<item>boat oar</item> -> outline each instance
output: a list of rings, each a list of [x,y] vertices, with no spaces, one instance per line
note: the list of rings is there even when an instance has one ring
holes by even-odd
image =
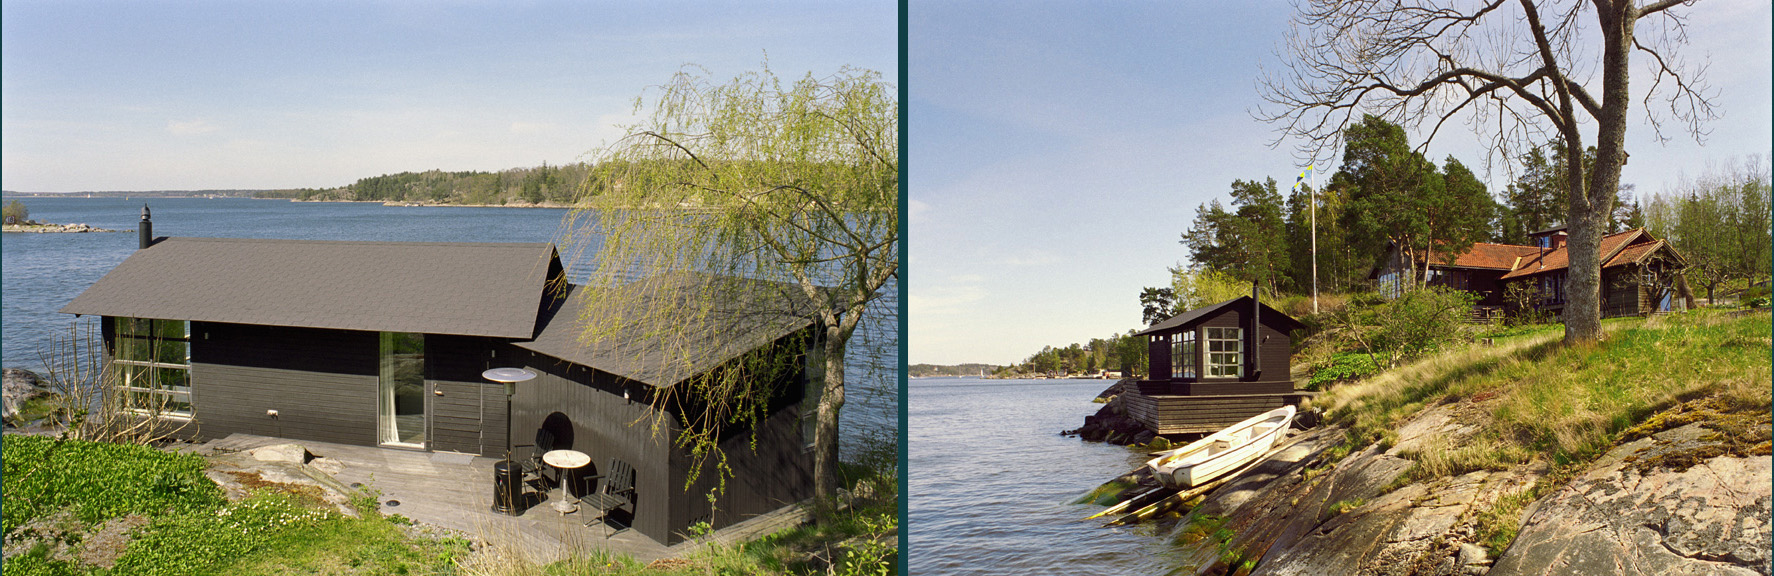
[[[1164,487],[1157,487],[1141,493],[1134,496],[1098,513],[1085,518],[1087,520],[1118,513],[1133,508],[1146,506],[1174,492]]]
[[[1110,522],[1104,526],[1114,526],[1142,522],[1177,507],[1191,499],[1209,492],[1237,477],[1264,459],[1259,458],[1242,467],[1203,485],[1179,491]]]

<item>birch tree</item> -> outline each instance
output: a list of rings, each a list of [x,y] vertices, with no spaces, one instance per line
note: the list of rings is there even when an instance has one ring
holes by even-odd
[[[1596,162],[1568,161],[1566,208],[1571,248],[1565,342],[1600,339],[1600,243],[1617,194],[1633,92],[1627,84],[1636,60],[1650,77],[1640,96],[1643,109],[1660,139],[1671,122],[1698,139],[1703,136],[1702,124],[1716,117],[1702,67],[1687,66],[1678,50],[1686,41],[1682,11],[1698,0],[1571,0],[1567,1],[1493,0],[1460,3],[1425,0],[1303,0],[1294,19],[1283,68],[1263,77],[1259,85],[1267,104],[1255,115],[1280,126],[1281,138],[1298,137],[1302,156],[1321,158],[1344,126],[1370,112],[1411,128],[1427,127],[1425,146],[1450,122],[1465,122],[1505,158],[1515,156],[1537,142],[1556,141],[1560,158],[1579,160],[1592,137]]]
[[[701,317],[733,318],[736,310],[762,326],[789,316],[811,317],[815,327],[811,344],[760,349],[725,371],[664,391],[684,422],[676,441],[697,456],[723,458],[717,443],[736,426],[757,428],[773,392],[759,384],[802,364],[796,360],[806,350],[809,382],[807,397],[818,402],[813,428],[815,496],[833,496],[838,486],[839,416],[846,402],[846,349],[870,306],[898,274],[898,106],[894,90],[877,72],[848,68],[823,78],[810,75],[786,84],[765,67],[719,84],[700,68],[687,67],[634,102],[644,121],[625,127],[627,136],[599,152],[573,215],[570,258],[590,264],[588,288],[613,297],[592,299],[580,319],[587,343],[612,330],[642,326],[652,349],[668,351],[657,362],[689,362],[700,345],[729,341],[752,327],[697,320]],[[669,280],[688,274],[710,280],[688,283]]]

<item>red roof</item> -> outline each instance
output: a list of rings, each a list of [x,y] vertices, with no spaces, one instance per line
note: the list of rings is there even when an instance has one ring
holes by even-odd
[[[1606,263],[1603,267],[1610,267],[1642,262],[1647,256],[1658,251],[1669,243],[1662,240],[1654,240],[1656,241],[1629,245],[1617,255]]]
[[[1606,236],[1601,240],[1600,253],[1604,268],[1617,266],[1635,262],[1656,250],[1657,246],[1667,244],[1654,238],[1642,229],[1636,229]],[[1505,280],[1564,269],[1569,265],[1568,244],[1557,249],[1546,251],[1542,257],[1540,249],[1529,247],[1534,253],[1526,257],[1510,272],[1500,277]],[[1624,249],[1631,247],[1630,254]]]
[[[1451,265],[1444,262],[1443,256],[1431,254],[1432,266],[1496,269],[1503,270],[1510,270],[1521,260],[1537,256],[1541,250],[1537,247],[1486,243],[1474,243],[1468,251],[1458,256]]]

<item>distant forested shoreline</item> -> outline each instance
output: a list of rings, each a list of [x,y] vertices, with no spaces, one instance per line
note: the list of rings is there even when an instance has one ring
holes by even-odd
[[[430,170],[421,172],[405,172],[362,178],[348,185],[328,188],[192,190],[118,191],[91,191],[56,193],[4,191],[0,194],[10,198],[48,197],[53,198],[91,197],[98,198],[136,197],[144,198],[203,197],[282,199],[301,201],[343,201],[462,205],[526,205],[559,206],[570,205],[593,169],[585,162],[552,167],[545,163],[537,167],[514,168],[495,172]]]

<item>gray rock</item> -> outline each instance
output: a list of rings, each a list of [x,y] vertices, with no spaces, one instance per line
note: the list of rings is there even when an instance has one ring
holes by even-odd
[[[294,454],[306,455],[306,451],[295,452],[284,448],[292,446],[300,450],[299,445],[285,444],[243,452],[211,457],[211,467],[204,473],[222,488],[227,498],[237,501],[247,496],[254,487],[265,487],[263,483],[271,483],[270,488],[277,489],[279,485],[289,488],[313,487],[318,489],[322,498],[335,507],[340,513],[355,517],[359,514],[349,501],[357,492],[316,467],[302,462],[283,459]],[[264,454],[277,456],[271,459],[262,459],[258,453],[266,448],[281,448]],[[315,459],[335,462],[329,459]]]
[[[1568,574],[1620,574],[1769,575],[1771,538],[1770,517],[1774,512],[1774,457],[1715,457],[1681,471],[1654,467],[1644,471],[1631,463],[1673,450],[1690,450],[1706,436],[1698,423],[1615,447],[1590,470],[1536,505],[1513,544],[1498,558],[1490,574],[1501,576]]]
[[[276,461],[289,462],[297,464],[306,464],[311,457],[303,446],[295,444],[279,444],[252,449],[247,452],[260,461]]]
[[[307,463],[314,468],[329,475],[336,475],[343,471],[345,467],[343,463],[331,458],[319,457]]]
[[[1482,547],[1469,543],[1462,543],[1459,548],[1458,558],[1460,566],[1486,566],[1491,564],[1487,551]]]
[[[41,378],[31,371],[15,368],[7,368],[0,372],[0,404],[3,404],[3,417],[9,422],[18,416],[20,410],[25,402],[34,398],[49,395],[50,391],[43,387]]]

